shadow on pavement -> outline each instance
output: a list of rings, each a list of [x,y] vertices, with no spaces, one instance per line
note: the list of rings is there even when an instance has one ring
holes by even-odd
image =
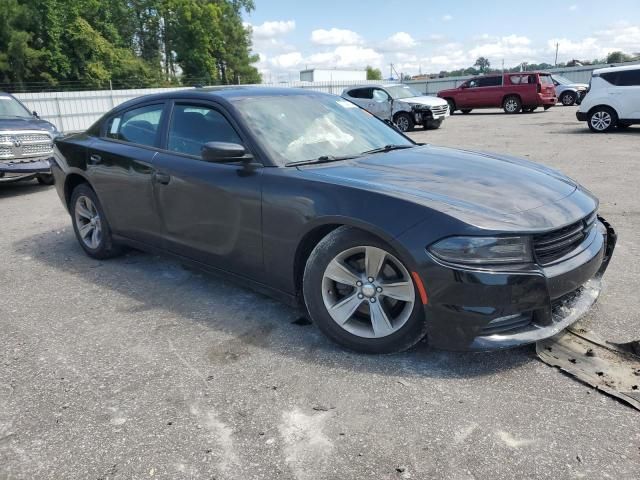
[[[423,341],[408,352],[392,355],[364,355],[346,351],[332,343],[313,325],[301,320],[302,312],[271,299],[231,283],[228,279],[188,269],[171,259],[133,251],[115,259],[100,261],[91,259],[84,254],[69,227],[64,233],[50,231],[14,243],[15,252],[31,256],[46,268],[56,269],[80,279],[83,284],[94,285],[105,292],[105,298],[115,298],[109,290],[134,300],[124,305],[113,305],[114,312],[129,315],[150,311],[161,311],[172,317],[171,321],[154,329],[169,329],[179,336],[180,328],[186,322],[196,322],[204,325],[209,329],[231,335],[234,339],[210,346],[208,356],[210,362],[220,364],[232,363],[255,349],[270,349],[280,354],[294,357],[301,362],[326,364],[345,370],[406,377],[459,378],[480,377],[519,367],[535,358],[535,349],[530,347],[487,353],[461,353],[440,351],[430,348]]]
[[[28,195],[40,192],[49,188],[55,188],[52,186],[45,186],[38,184],[36,180],[31,180],[27,181],[22,181],[6,183],[0,182],[0,199],[8,197],[15,197],[23,195]]]

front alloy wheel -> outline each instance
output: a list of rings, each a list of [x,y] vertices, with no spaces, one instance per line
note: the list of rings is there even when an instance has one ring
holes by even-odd
[[[412,130],[414,126],[414,123],[410,115],[406,113],[400,113],[396,116],[395,123],[398,129],[402,132],[407,132]]]
[[[303,295],[310,317],[326,335],[338,343],[350,349],[365,353],[392,353],[408,349],[424,337],[426,330],[426,321],[421,298],[417,293],[413,278],[405,264],[389,246],[378,238],[358,229],[344,226],[334,230],[318,243],[306,263],[303,280]]]
[[[560,98],[561,102],[564,106],[570,106],[574,104],[576,102],[577,96],[575,93],[569,91],[562,94],[561,99]]]

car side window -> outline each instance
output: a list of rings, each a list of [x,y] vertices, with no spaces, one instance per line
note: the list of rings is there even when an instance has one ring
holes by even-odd
[[[146,146],[158,146],[158,132],[164,106],[164,104],[155,104],[132,109],[110,118],[107,122],[105,132],[105,136],[109,138]]]
[[[476,79],[471,79],[473,80],[469,80],[466,85],[467,85],[468,88],[475,88],[479,86],[478,80]]]
[[[371,99],[372,97],[372,89],[370,88],[360,88],[349,91],[349,95],[353,98],[366,99]]]
[[[479,79],[478,80],[478,86],[480,87],[501,86],[502,84],[502,79],[499,77],[494,76],[492,77],[483,77]]]
[[[242,144],[242,140],[227,119],[217,110],[204,106],[176,104],[174,108],[169,128],[167,150],[198,157],[201,157],[202,147],[209,142],[222,142]]]
[[[636,70],[627,70],[618,72],[617,80],[615,84],[619,86],[640,86],[640,69]]]
[[[389,100],[389,96],[384,90],[380,89],[373,89],[373,99],[377,102],[383,103]]]

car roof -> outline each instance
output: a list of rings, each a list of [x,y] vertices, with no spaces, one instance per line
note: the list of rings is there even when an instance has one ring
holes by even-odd
[[[216,100],[222,103],[228,103],[231,99],[266,96],[330,96],[330,94],[307,89],[291,87],[265,87],[243,86],[216,86],[218,87],[188,88],[140,96],[125,102],[116,107],[113,111],[119,111],[142,102],[170,100],[174,99],[179,100],[198,100],[207,99]]]
[[[597,69],[593,71],[593,74],[599,74],[604,73],[621,71],[632,70],[640,69],[640,63],[637,63],[632,65],[618,66],[614,66],[603,68]]]

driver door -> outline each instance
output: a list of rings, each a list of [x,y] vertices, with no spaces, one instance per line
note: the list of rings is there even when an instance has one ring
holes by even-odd
[[[202,146],[208,142],[227,142],[248,145],[222,109],[210,103],[193,101],[176,102],[171,105],[171,113],[162,149],[153,160],[155,198],[164,228],[165,248],[173,253],[207,264],[222,270],[253,278],[259,277],[263,269],[261,216],[262,212],[261,196],[262,178],[262,167],[254,165],[248,166],[240,162],[230,163],[209,162],[202,159],[201,152]]]

